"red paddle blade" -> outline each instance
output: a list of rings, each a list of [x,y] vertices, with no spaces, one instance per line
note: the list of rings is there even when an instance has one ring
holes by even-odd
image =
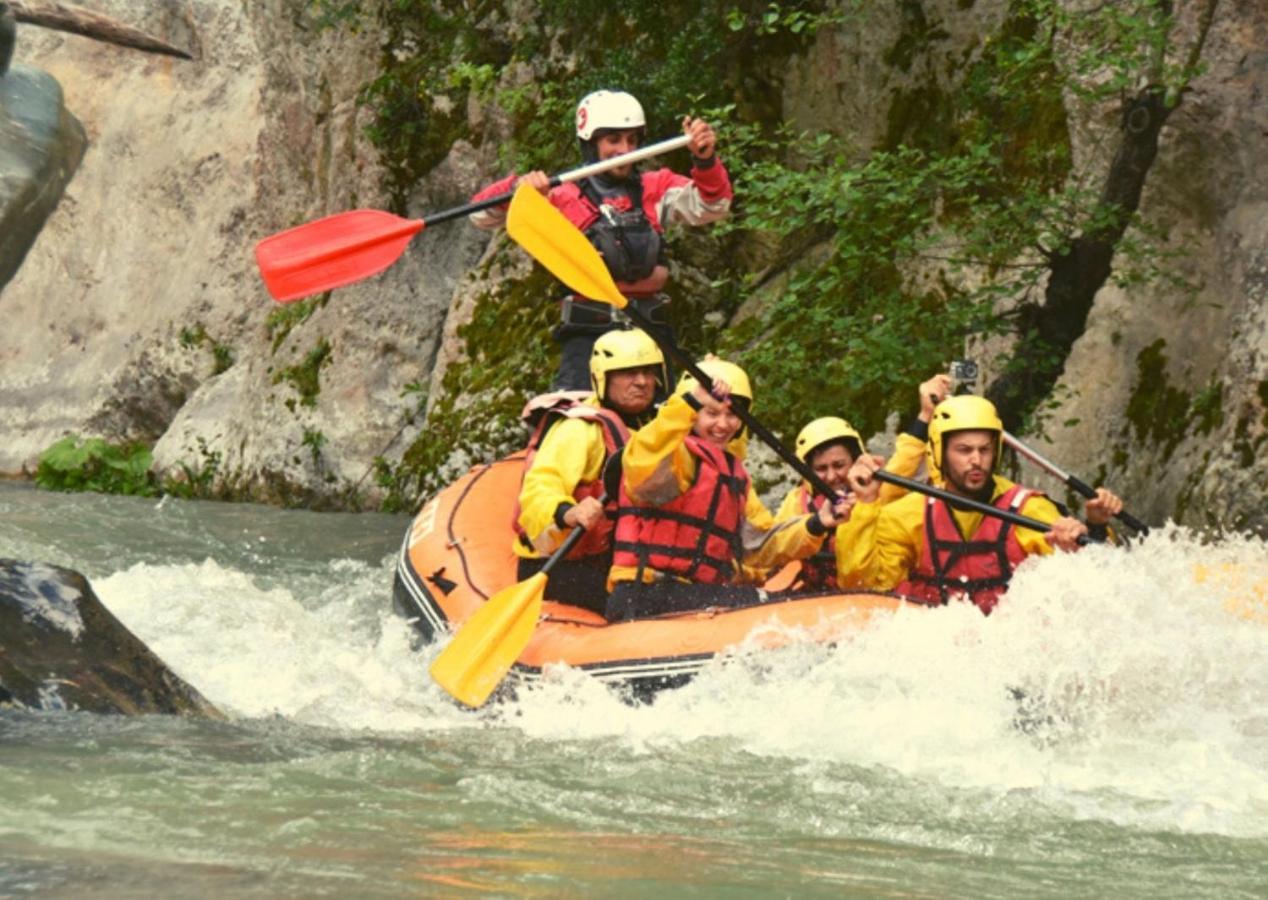
[[[379,210],[356,210],[330,216],[286,230],[261,240],[256,246],[257,263],[268,291],[279,302],[288,302],[350,284],[382,272],[398,259],[414,235],[424,227],[424,220],[410,220]]]

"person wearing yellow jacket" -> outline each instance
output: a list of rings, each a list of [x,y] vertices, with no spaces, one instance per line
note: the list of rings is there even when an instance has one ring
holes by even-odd
[[[606,618],[623,620],[712,606],[744,606],[761,602],[765,594],[751,584],[758,572],[817,552],[829,531],[848,518],[852,499],[842,499],[815,512],[777,524],[756,494],[744,466],[742,424],[734,407],[752,404],[753,392],[747,375],[738,365],[710,357],[699,366],[713,380],[712,391],[687,375],[650,423],[633,436],[622,454],[622,475]]]
[[[610,331],[597,340],[592,350],[590,364],[593,394],[579,402],[573,394],[550,406],[529,443],[529,454],[514,521],[517,536],[512,547],[518,559],[517,580],[524,581],[543,567],[545,560],[579,524],[587,530],[583,538],[549,573],[544,597],[600,611],[607,595],[607,577],[612,555],[611,540],[617,499],[604,497],[603,473],[610,458],[619,455],[632,433],[650,417],[666,378],[663,354],[652,338],[638,329]]]
[[[945,491],[1027,516],[1049,526],[1045,533],[1017,526],[980,512],[951,508],[945,501],[914,492],[884,506],[877,501],[879,482],[871,476],[878,468],[875,460],[864,457],[850,470],[849,481],[859,498],[850,521],[850,540],[845,541],[838,530],[838,577],[842,584],[860,584],[873,589],[896,591],[931,604],[944,604],[953,600],[970,600],[988,615],[1009,583],[1016,566],[1027,556],[1076,551],[1082,536],[1105,541],[1109,519],[1123,509],[1121,499],[1102,487],[1085,508],[1089,525],[1067,515],[1050,499],[993,473],[1002,447],[1003,426],[993,405],[983,397],[965,395],[948,398],[936,406],[930,426],[927,452],[930,471],[940,473]]]
[[[848,474],[852,466],[866,452],[861,435],[850,423],[840,417],[822,417],[809,422],[798,435],[794,448],[797,455],[834,491],[845,493],[849,491]],[[915,476],[924,461],[928,425],[935,405],[950,393],[951,379],[947,374],[937,374],[919,385],[920,412],[913,423],[897,436],[895,452],[887,462],[875,457],[891,473],[905,477]],[[837,589],[836,534],[829,536],[820,551],[803,561],[792,590],[821,591]],[[780,522],[816,511],[827,499],[815,493],[808,482],[804,481],[786,495],[774,518]],[[906,488],[884,483],[880,488],[879,503],[888,503],[907,493]]]

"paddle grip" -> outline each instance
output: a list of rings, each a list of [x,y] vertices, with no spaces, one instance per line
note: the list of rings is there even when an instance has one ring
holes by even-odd
[[[872,474],[878,481],[885,482],[940,499],[952,506],[994,516],[1016,525],[1043,533],[1051,531],[1050,525],[1033,518],[954,494],[945,490],[900,476],[884,470],[878,470]],[[1083,534],[1077,542],[1081,547],[1089,543],[1087,536]]]
[[[1095,489],[1075,476],[1069,475],[1066,479],[1066,484],[1073,490],[1088,499],[1093,499],[1097,496]],[[1137,532],[1143,535],[1148,534],[1149,530],[1145,524],[1125,510],[1116,513],[1116,518]]]
[[[540,574],[549,574],[550,570],[571,551],[587,531],[583,526],[577,525],[563,542],[551,555],[539,571]],[[605,503],[608,495],[604,493],[598,498],[600,503]]]
[[[787,463],[813,487],[815,491],[826,497],[835,497],[839,493],[832,488],[807,465],[784,446],[777,437],[754,418],[749,410],[733,405],[732,410],[751,431]],[[698,365],[672,342],[664,332],[633,304],[627,304],[622,311],[643,330],[649,334],[666,354],[681,368],[687,371],[702,385],[708,387],[712,385],[712,379],[700,369]]]

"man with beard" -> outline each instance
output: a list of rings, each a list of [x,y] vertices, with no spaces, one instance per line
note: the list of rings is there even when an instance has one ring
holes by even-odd
[[[707,121],[685,117],[682,124],[693,163],[688,177],[664,168],[641,172],[631,163],[588,178],[550,188],[548,175],[539,169],[520,176],[512,174],[490,185],[472,197],[473,202],[510,191],[522,181],[545,195],[598,249],[619,289],[670,341],[674,339],[665,308],[669,299],[663,292],[669,276],[663,233],[670,224],[704,225],[727,217],[733,193],[729,176],[715,151],[716,135]],[[633,152],[642,144],[647,122],[638,99],[622,91],[598,90],[583,98],[576,111],[576,135],[586,164]],[[589,385],[587,366],[597,336],[621,326],[620,313],[609,304],[570,294],[561,301],[562,321],[552,334],[561,345],[560,365],[552,386],[553,390],[585,390]],[[508,207],[500,206],[472,214],[471,221],[482,229],[504,227]]]
[[[1107,522],[1123,508],[1120,498],[1102,487],[1086,505],[1087,525],[1070,516],[1043,494],[1015,484],[993,473],[1001,451],[1003,427],[994,405],[980,396],[964,395],[945,399],[934,410],[928,436],[927,461],[931,476],[940,473],[945,491],[1026,516],[1049,525],[1048,532],[1033,531],[975,511],[954,509],[942,500],[915,493],[883,506],[877,502],[880,482],[870,476],[880,467],[875,458],[863,455],[851,469],[849,479],[858,499],[845,535],[838,533],[838,576],[842,583],[860,583],[879,590],[892,590],[933,605],[968,599],[988,615],[1004,592],[1017,565],[1029,555],[1077,550],[1081,536],[1103,542],[1108,536]]]

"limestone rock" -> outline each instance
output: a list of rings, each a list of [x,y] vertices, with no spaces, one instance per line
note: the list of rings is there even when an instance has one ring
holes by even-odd
[[[427,381],[455,281],[480,254],[487,239],[458,223],[427,233],[387,273],[304,308],[276,306],[255,271],[253,246],[270,233],[335,212],[388,205],[376,153],[363,134],[370,113],[355,100],[358,90],[377,73],[378,35],[319,29],[308,3],[227,4],[211,1],[105,0],[99,11],[138,24],[165,41],[195,50],[193,63],[144,55],[53,32],[24,31],[18,56],[56,75],[93,141],[75,184],[2,297],[8,327],[0,331],[0,472],[32,471],[39,452],[68,432],[155,443],[156,469],[169,476],[216,462],[215,492],[222,496],[331,505],[375,502],[374,480],[365,478],[375,456],[399,454],[416,400],[405,386]],[[463,202],[473,187],[459,166],[430,178],[425,196],[440,203]]]
[[[1206,68],[1169,122],[1142,201],[1141,215],[1167,227],[1171,247],[1185,252],[1177,265],[1195,292],[1160,283],[1128,288],[1109,285],[1099,293],[1085,332],[1067,362],[1045,440],[1034,445],[1060,465],[1088,480],[1105,481],[1126,498],[1131,512],[1151,523],[1171,518],[1191,526],[1221,525],[1268,536],[1268,186],[1263,173],[1268,147],[1268,9],[1259,4],[1220,5],[1203,57]],[[1090,146],[1106,137],[1091,123],[1079,136]]]
[[[76,571],[46,564],[0,558],[0,709],[67,710],[135,715],[159,713],[222,719],[219,711],[172,671],[102,605],[86,579]]]

